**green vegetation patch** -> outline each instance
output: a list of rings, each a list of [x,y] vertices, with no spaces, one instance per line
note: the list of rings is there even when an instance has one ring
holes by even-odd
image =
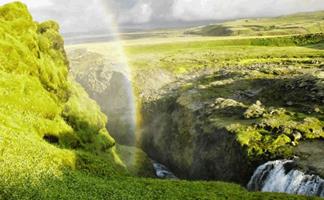
[[[315,117],[307,117],[300,121],[296,120],[292,113],[290,113],[283,109],[275,109],[268,112],[264,113],[262,119],[258,122],[251,125],[235,124],[229,126],[228,129],[237,135],[237,139],[243,146],[247,148],[248,155],[253,159],[265,158],[269,159],[288,158],[293,155],[293,147],[297,145],[300,141],[307,140],[324,138],[324,130],[323,132],[324,123]]]

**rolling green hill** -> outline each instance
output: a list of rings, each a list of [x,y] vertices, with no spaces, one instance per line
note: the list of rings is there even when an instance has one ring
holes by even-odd
[[[280,35],[303,34],[316,33],[324,31],[324,11],[317,11],[319,12],[302,13],[291,15],[284,16],[273,18],[262,18],[242,19],[233,21],[229,21],[221,24],[209,25],[201,27],[191,29],[185,32],[188,34],[191,34],[207,36],[259,36]]]

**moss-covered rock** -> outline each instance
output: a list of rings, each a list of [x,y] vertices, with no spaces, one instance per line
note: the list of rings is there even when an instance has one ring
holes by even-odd
[[[264,107],[263,107],[261,102],[259,101],[257,101],[257,102],[249,107],[244,113],[244,117],[247,119],[254,118],[258,118],[263,116],[263,115],[266,111]]]

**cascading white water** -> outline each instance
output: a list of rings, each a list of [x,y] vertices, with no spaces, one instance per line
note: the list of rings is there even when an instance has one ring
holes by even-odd
[[[257,168],[248,184],[248,189],[253,191],[274,192],[282,192],[292,194],[296,194],[312,196],[317,196],[324,197],[324,179],[322,179],[318,176],[314,175],[308,175],[300,171],[293,169],[288,168],[295,162],[291,160],[278,160],[265,163]]]
[[[161,164],[154,161],[153,162],[153,166],[155,170],[156,174],[157,177],[163,179],[178,179],[167,167]]]

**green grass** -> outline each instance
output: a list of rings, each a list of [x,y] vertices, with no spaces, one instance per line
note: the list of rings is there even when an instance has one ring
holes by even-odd
[[[296,46],[295,44],[282,43],[281,45],[251,45],[251,41],[258,40],[253,38],[245,39],[234,38],[234,39],[217,39],[213,39],[183,42],[174,42],[174,43],[167,41],[165,43],[144,45],[132,44],[132,41],[126,44],[126,50],[129,62],[134,71],[139,69],[144,70],[156,69],[157,68],[176,73],[188,73],[197,69],[212,68],[233,67],[233,68],[258,64],[265,64],[269,65],[274,64],[278,65],[283,64],[289,65],[297,67],[301,66],[314,65],[313,62],[323,63],[324,52],[319,50],[321,43],[313,45]]]

